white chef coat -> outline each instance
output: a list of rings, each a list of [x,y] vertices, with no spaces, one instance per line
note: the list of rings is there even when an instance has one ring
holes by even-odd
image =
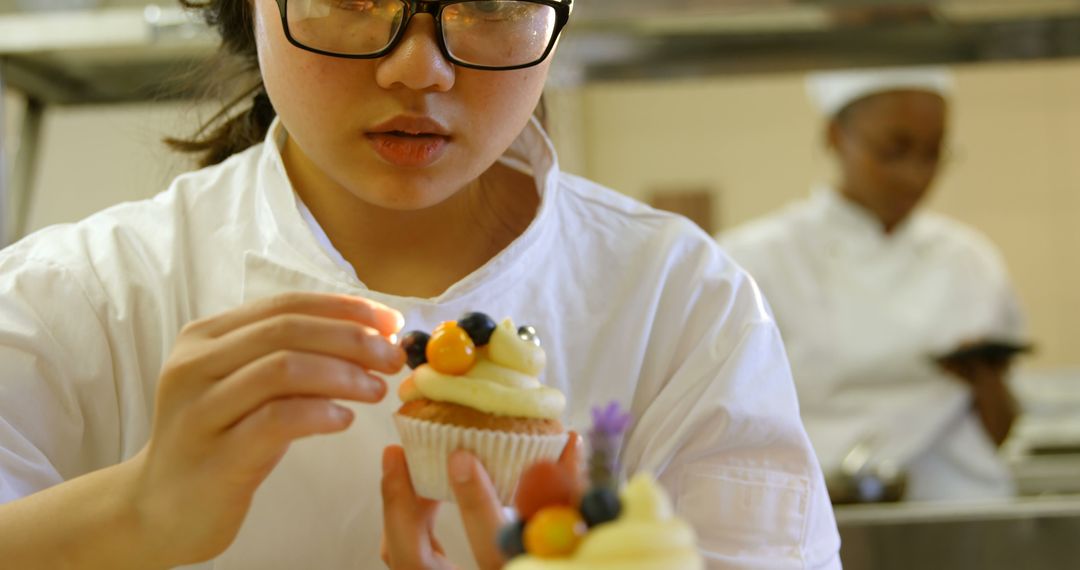
[[[838,568],[839,540],[821,473],[798,417],[797,400],[779,334],[752,281],[720,252],[711,239],[683,218],[661,212],[559,170],[550,141],[535,122],[529,125],[502,160],[534,175],[541,202],[535,220],[521,236],[488,263],[434,299],[406,298],[368,290],[297,201],[279,155],[283,128],[276,122],[267,141],[219,165],[179,177],[168,190],[151,200],[116,206],[77,224],[47,228],[0,253],[0,501],[4,502],[131,457],[148,441],[157,375],[183,324],[224,311],[254,299],[294,290],[348,293],[373,299],[402,311],[408,329],[428,329],[473,309],[538,327],[549,359],[541,380],[567,394],[566,424],[581,431],[590,425],[590,407],[618,399],[637,418],[624,446],[624,471],[650,470],[672,494],[678,512],[698,528],[702,550],[715,568]],[[216,560],[196,567],[220,569],[370,568],[377,565],[381,531],[380,460],[382,448],[398,440],[390,416],[400,404],[394,391],[379,405],[353,405],[357,419],[346,432],[297,441],[260,489],[235,543]],[[473,565],[457,513],[449,506],[441,513],[436,530],[453,559]],[[390,379],[392,389],[405,373]]]
[[[945,375],[931,359],[959,347],[962,342],[989,338],[1015,340],[1022,334],[1022,317],[1002,260],[988,240],[970,228],[936,214],[918,211],[890,236],[872,214],[828,188],[821,188],[810,198],[721,236],[721,246],[757,280],[770,304],[785,341],[799,395],[804,423],[826,472],[837,470],[843,457],[862,441],[874,452],[871,461],[889,461],[907,468],[909,499],[976,499],[1011,495],[1012,481],[972,408],[970,390],[961,381]]]

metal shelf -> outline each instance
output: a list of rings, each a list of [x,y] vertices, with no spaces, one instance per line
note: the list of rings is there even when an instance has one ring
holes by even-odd
[[[143,100],[170,96],[161,86],[169,84],[171,78],[205,60],[217,48],[218,40],[211,30],[178,7],[166,8],[149,6],[142,8],[117,8],[86,12],[0,15],[0,64],[8,86],[46,104],[69,104],[115,102]]]

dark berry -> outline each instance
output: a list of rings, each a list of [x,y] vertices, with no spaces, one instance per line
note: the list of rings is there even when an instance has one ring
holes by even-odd
[[[525,553],[524,538],[525,520],[518,520],[503,526],[498,535],[498,543],[499,547],[506,559],[511,559]]]
[[[615,491],[608,487],[593,487],[584,496],[581,503],[581,512],[587,524],[591,527],[611,521],[617,518],[621,510],[621,503]]]
[[[412,331],[403,336],[400,342],[400,346],[405,350],[407,357],[407,363],[410,368],[415,369],[427,362],[426,353],[426,348],[431,336],[426,333],[421,331]]]
[[[458,326],[465,330],[476,346],[482,346],[488,344],[491,336],[496,328],[496,324],[494,320],[486,314],[478,312],[471,312],[458,320]]]

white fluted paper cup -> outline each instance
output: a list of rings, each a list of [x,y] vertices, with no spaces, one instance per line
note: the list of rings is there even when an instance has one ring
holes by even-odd
[[[418,496],[436,500],[453,502],[454,498],[448,475],[448,458],[453,451],[463,449],[473,453],[480,461],[491,478],[499,498],[503,505],[510,505],[518,482],[525,469],[539,461],[557,461],[568,440],[568,434],[534,435],[474,428],[467,428],[433,422],[395,414],[395,422],[401,439],[414,489]]]

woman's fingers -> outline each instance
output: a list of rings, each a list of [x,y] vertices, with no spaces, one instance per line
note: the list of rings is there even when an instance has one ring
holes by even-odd
[[[417,497],[412,486],[403,450],[400,446],[388,446],[383,453],[383,474],[381,488],[383,502],[384,560],[391,569],[436,568],[442,567],[447,561],[438,555],[431,531],[438,508],[439,502]]]
[[[293,440],[313,435],[339,432],[347,428],[355,418],[352,411],[325,398],[290,398],[275,400],[261,407],[242,419],[224,435],[224,452],[243,467],[241,471],[256,476],[265,476]]]
[[[376,303],[350,296],[294,293],[260,301],[184,326],[162,369],[156,391],[153,433],[137,464],[143,488],[136,492],[138,502],[152,505],[148,525],[170,530],[170,542],[178,552],[220,552],[241,525],[255,492],[297,438],[343,431],[353,420],[353,412],[333,400],[380,401],[386,392],[385,382],[371,375],[370,370],[396,371],[404,364],[404,352],[390,341],[402,325],[400,314]]]
[[[186,327],[163,371],[158,391],[159,417],[165,417],[167,411],[185,410],[182,416],[191,425],[207,425],[209,434],[228,427],[275,399],[297,397],[344,399],[365,402],[380,402],[386,391],[385,383],[367,371],[396,372],[404,365],[405,354],[383,333],[400,329],[401,317],[397,312],[361,298],[310,293],[294,293],[256,302]]]
[[[294,313],[274,316],[233,330],[207,344],[212,347],[205,352],[198,366],[202,376],[209,378],[223,378],[245,364],[276,351],[287,350],[318,353],[353,362],[367,369],[388,373],[396,373],[405,363],[405,352],[374,328],[353,321]]]
[[[351,321],[373,327],[386,337],[398,333],[404,324],[400,313],[384,305],[363,298],[345,295],[302,292],[294,292],[252,302],[230,311],[192,323],[186,328],[193,332],[212,339],[247,325],[284,314],[301,314]]]
[[[451,454],[448,467],[451,486],[458,505],[474,557],[480,569],[500,569],[506,563],[497,545],[498,534],[505,521],[503,516],[502,507],[490,478],[479,461],[471,453],[460,450]]]
[[[263,357],[245,366],[228,378],[212,385],[199,398],[193,409],[199,420],[212,431],[225,429],[273,400],[294,397],[337,399],[373,403],[381,401],[387,390],[385,381],[369,374],[355,364],[338,359],[311,353],[282,351]]]

